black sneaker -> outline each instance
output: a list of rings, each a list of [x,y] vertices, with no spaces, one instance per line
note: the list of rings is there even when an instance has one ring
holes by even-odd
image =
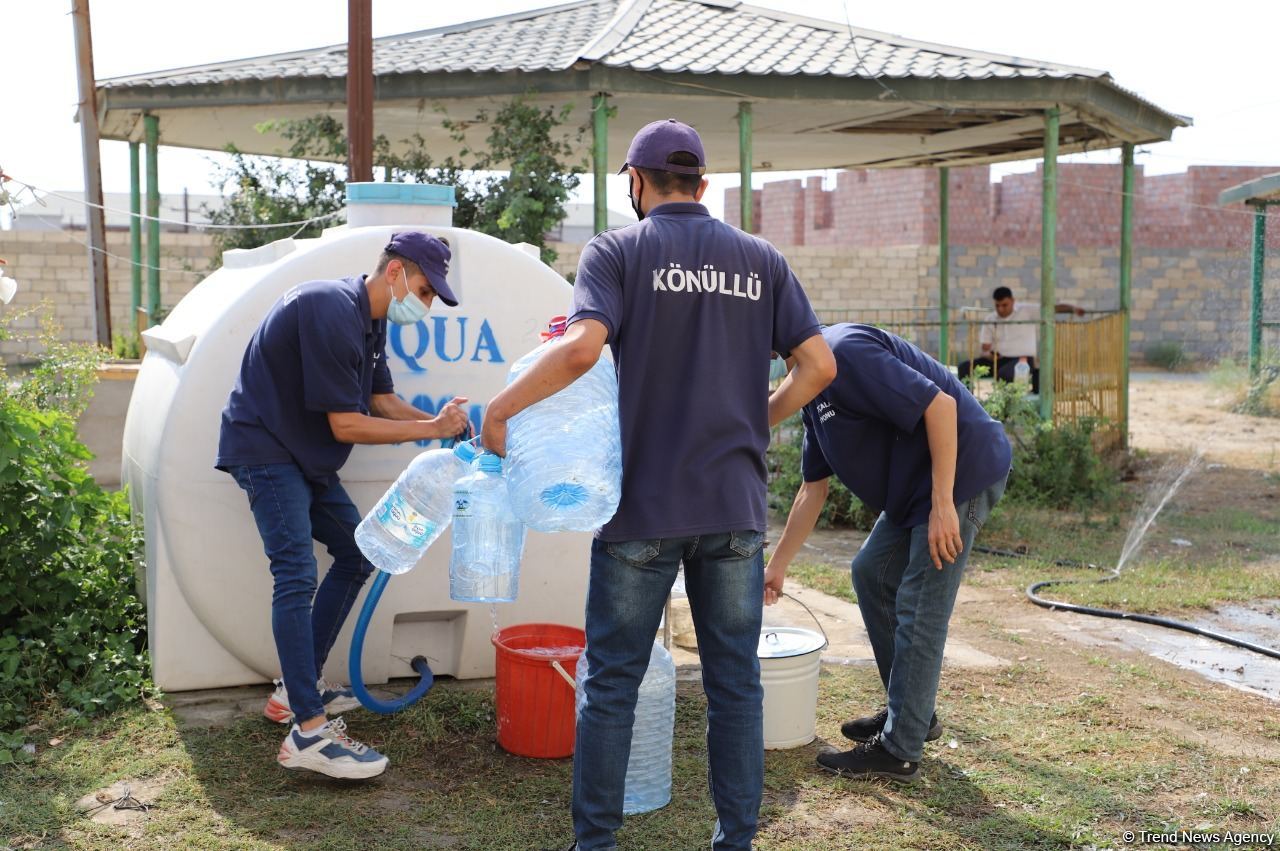
[[[822,768],[843,777],[854,779],[885,778],[902,783],[911,783],[919,777],[919,763],[900,760],[884,748],[878,734],[847,752],[824,752],[817,755],[817,762]]]
[[[841,731],[845,738],[855,742],[866,742],[881,733],[886,722],[888,713],[886,709],[874,715],[848,721],[842,724]],[[942,736],[942,727],[935,712],[931,719],[930,725],[925,738],[925,742],[937,740]]]

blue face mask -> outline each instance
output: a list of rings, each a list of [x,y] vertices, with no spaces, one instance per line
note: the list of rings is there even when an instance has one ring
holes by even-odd
[[[391,300],[388,306],[387,317],[389,321],[398,325],[413,325],[420,321],[427,315],[428,309],[421,300],[410,292],[406,273],[402,266],[402,273],[405,281],[406,293],[403,298],[397,300],[392,287]]]

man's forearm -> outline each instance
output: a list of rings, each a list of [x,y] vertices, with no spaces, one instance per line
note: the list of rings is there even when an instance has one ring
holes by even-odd
[[[518,413],[567,387],[588,371],[595,364],[594,360],[589,361],[570,347],[561,345],[553,347],[492,399],[486,410],[486,415],[505,422]]]
[[[957,409],[955,400],[944,392],[939,391],[925,411],[924,418],[932,465],[932,488],[934,504],[951,502],[954,497],[954,490],[958,440]]]
[[[770,565],[779,565],[784,569],[790,565],[804,542],[814,529],[821,514],[828,492],[829,482],[825,479],[817,482],[804,482],[798,490],[781,536],[770,557]]]
[[[430,420],[432,415],[415,407],[394,393],[387,394],[376,394],[372,396],[370,406],[372,414],[376,417],[392,420]]]
[[[356,414],[345,416],[340,423],[334,423],[331,419],[331,426],[335,439],[343,443],[373,445],[383,445],[438,438],[446,435],[438,434],[439,428],[427,418],[415,420],[394,419]]]

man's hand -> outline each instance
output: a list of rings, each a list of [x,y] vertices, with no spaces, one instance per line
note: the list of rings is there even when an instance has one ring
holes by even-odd
[[[485,450],[502,457],[506,455],[507,421],[488,413],[483,420],[481,436],[481,444]]]
[[[944,502],[935,501],[930,514],[928,536],[930,552],[935,568],[942,570],[944,561],[949,564],[954,563],[963,551],[964,545],[960,532],[959,519],[952,501],[948,500]]]
[[[764,577],[764,605],[774,605],[782,597],[787,567],[784,561],[773,557],[766,567]]]
[[[434,432],[431,437],[444,439],[462,437],[468,434],[470,430],[470,423],[468,417],[461,407],[468,402],[468,397],[454,397],[451,401],[442,407],[437,414],[429,422]]]

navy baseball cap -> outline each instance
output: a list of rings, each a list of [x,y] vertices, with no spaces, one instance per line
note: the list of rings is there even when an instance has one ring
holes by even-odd
[[[674,119],[651,122],[639,130],[634,137],[628,150],[626,160],[617,174],[623,174],[630,166],[690,175],[703,175],[706,169],[706,160],[701,140],[697,132],[691,127]],[[696,157],[697,166],[680,165],[670,162],[671,156],[678,152],[686,152]]]
[[[458,301],[449,285],[447,278],[451,252],[448,244],[438,238],[422,232],[414,231],[394,233],[384,250],[416,264],[426,276],[436,293],[444,303],[450,306],[456,306]]]

